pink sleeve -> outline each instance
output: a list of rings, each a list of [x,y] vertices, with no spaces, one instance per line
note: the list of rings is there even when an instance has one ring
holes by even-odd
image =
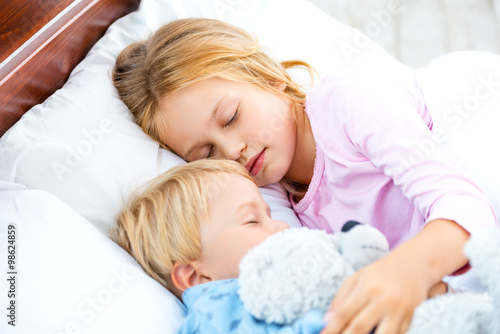
[[[495,226],[497,221],[494,209],[486,197],[446,149],[433,134],[424,120],[426,116],[431,121],[419,91],[411,91],[391,83],[359,81],[348,81],[336,88],[329,101],[335,111],[332,121],[342,123],[344,148],[350,150],[352,154],[357,154],[365,157],[394,181],[395,185],[401,189],[403,193],[416,207],[427,222],[437,219],[446,219],[454,221],[470,232],[478,228]],[[328,122],[324,122],[324,131],[328,131]]]

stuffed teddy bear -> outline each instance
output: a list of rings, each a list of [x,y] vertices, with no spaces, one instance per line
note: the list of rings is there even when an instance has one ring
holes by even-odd
[[[305,228],[288,229],[273,235],[258,246],[248,252],[240,264],[239,289],[238,293],[246,309],[257,319],[276,324],[289,324],[306,313],[309,309],[319,309],[326,313],[336,292],[345,278],[358,269],[386,255],[389,251],[387,240],[376,228],[354,222],[347,222],[339,234],[328,234],[321,230],[313,230]],[[425,301],[415,309],[412,322],[407,333],[416,334],[451,333],[458,334],[489,333],[500,334],[500,229],[473,234],[465,248],[466,254],[488,292],[476,294],[467,292],[448,293],[434,297]]]

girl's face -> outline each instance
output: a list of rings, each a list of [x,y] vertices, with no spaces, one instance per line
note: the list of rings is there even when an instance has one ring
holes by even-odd
[[[254,84],[245,84],[218,78],[211,78],[188,86],[164,98],[160,106],[164,114],[161,139],[172,150],[188,162],[208,157],[232,159],[244,165],[254,178],[259,187],[279,181],[284,177],[291,165],[295,152],[297,133],[290,100],[265,90]]]

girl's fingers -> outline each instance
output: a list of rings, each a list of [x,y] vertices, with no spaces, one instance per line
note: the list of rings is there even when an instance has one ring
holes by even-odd
[[[325,318],[326,325],[321,334],[363,334],[370,333],[376,326],[375,333],[380,334],[395,334],[404,333],[410,325],[414,307],[427,296],[428,288],[418,280],[414,280],[415,274],[412,267],[399,271],[401,267],[399,259],[394,260],[388,257],[358,271],[346,280],[339,290],[331,305],[330,309]]]
[[[429,290],[428,297],[430,298],[435,296],[438,295],[446,294],[448,290],[448,284],[442,281],[440,281]]]
[[[342,333],[351,320],[359,311],[364,305],[359,302],[354,300],[351,302],[348,300],[345,301],[347,302],[343,304],[341,308],[334,311],[329,311],[325,317],[325,320],[327,323],[321,334],[338,334]]]
[[[330,309],[325,316],[325,320],[327,323],[321,334],[336,334],[343,333],[343,331],[352,319],[359,313],[361,309],[365,308],[365,305],[368,301],[353,290],[355,285],[350,282],[341,295],[340,290],[334,301]]]
[[[365,290],[353,289],[339,305],[335,305],[330,318],[321,334],[364,334],[369,333],[382,334],[396,334],[405,333],[411,322],[413,312],[408,309],[403,303],[395,302],[387,304],[387,299],[379,299],[383,296],[374,297],[367,299],[368,294]],[[392,308],[388,306],[397,304],[401,307]]]
[[[408,314],[393,313],[386,316],[381,320],[376,329],[375,334],[385,334],[389,333],[394,334],[404,334],[408,329],[412,319],[412,313]]]
[[[372,331],[376,328],[378,323],[381,321],[382,315],[380,308],[371,303],[365,307],[357,314],[355,318],[351,320],[341,334],[362,334],[373,333]]]
[[[357,282],[356,275],[347,278],[342,284],[340,288],[336,294],[330,306],[329,311],[329,312],[333,312],[336,309],[348,299],[355,287]]]
[[[408,330],[410,326],[412,320],[412,316],[409,317],[404,320],[399,333],[402,334],[406,333]]]
[[[376,329],[375,334],[400,334],[401,322],[403,321],[398,317],[392,316],[388,316],[381,320]]]

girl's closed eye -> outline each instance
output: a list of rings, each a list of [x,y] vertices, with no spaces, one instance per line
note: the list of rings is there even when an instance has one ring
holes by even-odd
[[[239,110],[239,106],[235,111],[233,115],[229,121],[224,125],[224,128],[228,127],[231,124],[235,122],[238,118],[240,113]],[[206,156],[206,158],[211,158],[213,155],[214,151],[214,147],[212,144],[209,149],[208,153]]]
[[[235,111],[231,119],[227,122],[225,126],[224,126],[225,128],[236,121],[238,119],[239,115],[239,109],[240,111],[239,106]]]

